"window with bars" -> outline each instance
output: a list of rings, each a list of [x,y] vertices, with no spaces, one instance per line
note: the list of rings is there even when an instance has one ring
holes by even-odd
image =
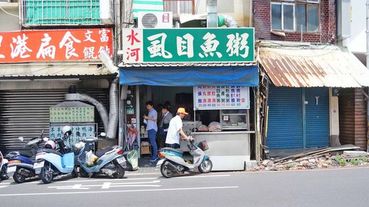
[[[271,29],[274,30],[280,31],[315,32],[319,32],[319,27],[320,23],[319,19],[320,13],[320,0],[286,0],[282,1],[271,1]]]
[[[100,17],[100,9],[99,0],[22,0],[23,17],[22,24],[28,26],[39,25],[97,25],[101,24]]]

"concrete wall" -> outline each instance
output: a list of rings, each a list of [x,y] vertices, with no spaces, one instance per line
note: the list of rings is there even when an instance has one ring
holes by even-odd
[[[0,7],[3,9],[0,9],[0,32],[21,30],[20,29],[19,18],[19,8],[17,3],[0,3]],[[4,11],[5,9],[5,13]]]
[[[222,14],[232,16],[238,22],[239,26],[252,26],[252,24],[251,0],[218,0],[217,6],[218,10],[218,14]],[[196,0],[196,11],[198,14],[202,14],[207,12],[206,4],[207,0]]]
[[[70,80],[56,79],[52,81],[41,81],[43,80],[36,81],[38,80],[34,81],[28,80],[30,81],[15,80],[3,81],[5,80],[0,81],[0,90],[22,90],[27,89],[31,90],[44,89],[65,89],[69,87],[71,85],[77,85],[77,88],[109,88],[109,84],[108,80],[104,79],[96,80],[82,80],[84,81],[76,80]]]

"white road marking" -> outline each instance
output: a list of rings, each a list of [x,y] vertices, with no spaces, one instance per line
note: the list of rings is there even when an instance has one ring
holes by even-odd
[[[56,181],[59,183],[73,183],[90,182],[98,182],[103,181],[103,182],[107,181],[111,181],[116,180],[118,179],[98,179],[100,178],[94,179],[95,178],[90,179],[86,178],[87,179],[75,179],[64,181]],[[159,178],[157,177],[149,177],[145,178],[132,178],[120,179],[117,180],[121,181],[127,181],[144,180],[154,180]]]
[[[186,176],[177,177],[175,178],[184,179],[200,178],[209,178],[224,177],[228,177],[232,175],[229,174],[214,174],[210,175],[202,175]]]
[[[1,184],[0,189],[2,188],[5,188],[9,186],[10,185],[2,185]]]
[[[146,189],[126,190],[119,190],[111,191],[113,190],[101,191],[87,191],[67,192],[58,192],[38,193],[24,193],[4,194],[0,194],[0,197],[5,197],[26,196],[39,196],[60,195],[66,195],[87,194],[92,194],[113,193],[124,193],[145,192],[155,192],[176,191],[184,191],[205,190],[218,190],[233,189],[237,189],[240,187],[238,186],[214,186],[210,187],[202,187],[182,188],[176,188],[156,189]]]
[[[110,182],[104,182],[102,186],[101,185],[101,189],[109,189],[112,183]]]
[[[87,185],[78,184],[63,186],[50,186],[47,188],[52,189],[56,189],[60,190],[71,189],[71,190],[78,189],[89,189],[92,187],[101,187],[101,189],[108,189],[112,187],[161,187],[161,185],[155,185],[153,184],[158,183],[161,181],[157,180],[153,180],[155,181],[141,182],[129,182],[119,183],[105,182],[101,184]]]

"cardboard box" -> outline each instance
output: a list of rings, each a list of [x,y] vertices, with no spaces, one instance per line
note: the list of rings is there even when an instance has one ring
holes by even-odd
[[[144,141],[145,142],[141,142],[141,155],[150,154],[151,154],[150,148],[150,144],[149,143]]]

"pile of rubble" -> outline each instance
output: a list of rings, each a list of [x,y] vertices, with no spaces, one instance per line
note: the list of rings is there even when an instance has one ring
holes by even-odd
[[[350,167],[355,166],[369,166],[369,153],[362,151],[344,151],[338,152],[330,152],[314,154],[309,155],[305,156],[301,156],[296,159],[292,157],[293,158],[274,160],[265,160],[260,163],[254,170],[256,171],[261,170],[272,171],[295,170],[315,169],[324,168]]]

